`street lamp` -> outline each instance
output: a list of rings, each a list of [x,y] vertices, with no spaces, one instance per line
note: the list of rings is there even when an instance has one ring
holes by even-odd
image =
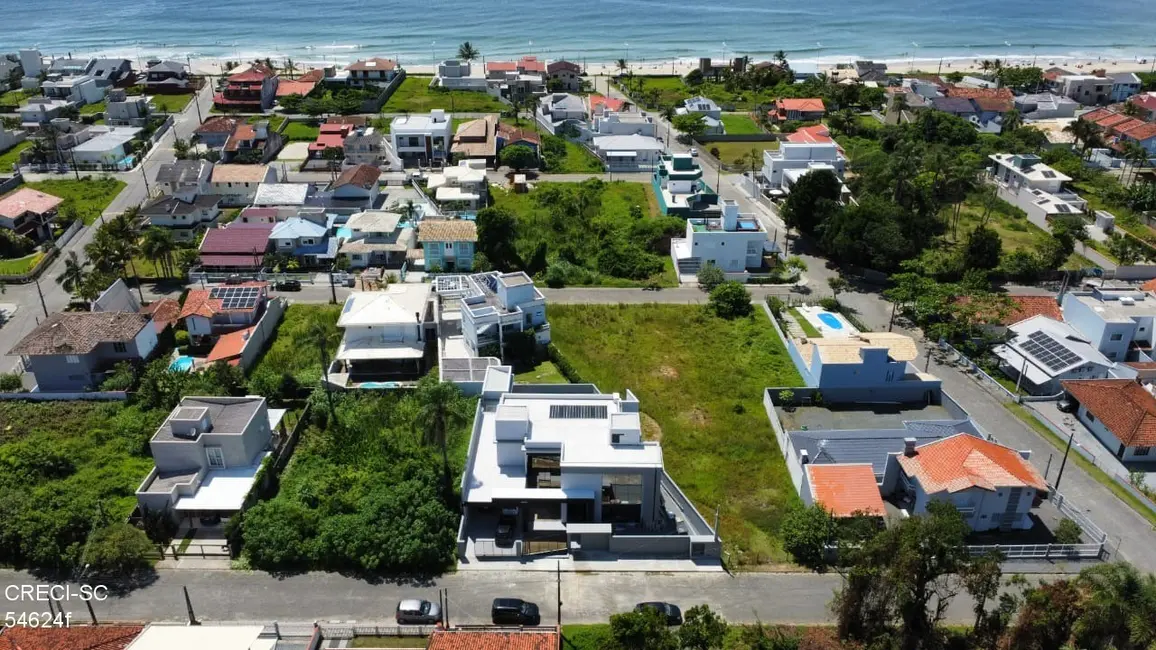
[[[436,65],[437,60],[435,50],[436,40],[432,40],[434,41],[431,41],[431,59],[434,63]]]
[[[1061,479],[1065,468],[1067,459],[1073,442],[1075,430],[1074,424],[1069,425],[1070,432],[1069,437],[1061,464],[1053,488],[1053,493],[1058,493]]]

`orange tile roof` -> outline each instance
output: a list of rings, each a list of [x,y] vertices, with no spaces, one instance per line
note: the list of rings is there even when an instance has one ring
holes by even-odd
[[[944,90],[945,96],[970,99],[983,98],[992,98],[1005,99],[1010,101],[1014,99],[1014,94],[1009,88],[969,88],[952,85],[948,85]]]
[[[913,456],[898,455],[899,464],[908,476],[917,479],[929,495],[945,491],[952,493],[972,488],[978,488],[992,491],[1004,487],[1032,487],[1041,491],[1047,491],[1047,484],[1038,471],[1015,450],[965,433],[961,433],[917,447]]]
[[[181,306],[178,301],[170,298],[163,298],[143,307],[141,311],[148,314],[152,315],[153,321],[158,332],[162,331],[166,328],[180,319]]]
[[[1110,128],[1128,121],[1133,118],[1131,118],[1125,115],[1114,113],[1109,114],[1097,119],[1095,123],[1104,128]]]
[[[213,363],[218,361],[235,359],[240,356],[244,348],[252,333],[257,328],[254,326],[222,335],[221,335],[207,357],[207,363]]]
[[[341,173],[333,184],[333,188],[337,188],[349,185],[353,185],[365,189],[369,189],[376,186],[381,175],[380,169],[371,165],[364,164],[360,164],[353,167],[348,168]]]
[[[1154,137],[1156,137],[1156,124],[1150,123],[1146,123],[1138,127],[1129,131],[1125,134],[1128,139],[1132,139],[1138,141],[1144,141]]]
[[[243,123],[238,125],[228,138],[224,147],[225,151],[237,151],[240,147],[240,142],[247,141],[257,141],[257,133],[253,125]]]
[[[262,64],[252,64],[245,70],[231,75],[227,78],[230,83],[237,82],[249,82],[262,81],[270,77],[275,76],[274,72]]]
[[[1005,113],[1012,109],[1012,101],[1007,99],[995,97],[978,97],[974,99],[976,105],[983,111]]]
[[[599,107],[605,106],[606,110],[613,112],[621,111],[627,103],[627,101],[598,94],[591,94],[588,98],[588,107],[591,113],[596,112]]]
[[[981,316],[988,318],[990,323],[996,323],[1004,325],[1014,324],[1032,317],[1041,315],[1059,321],[1063,320],[1062,312],[1055,297],[1051,296],[1021,295],[1008,295],[1012,304],[1006,316],[1001,319],[995,319],[996,314],[981,314]],[[957,304],[966,305],[971,301],[969,296],[961,296],[955,299]]]
[[[27,212],[35,214],[42,214],[52,211],[62,203],[64,199],[39,191],[24,187],[9,194],[0,199],[0,216],[15,219]]]
[[[492,61],[486,63],[486,68],[487,72],[493,71],[510,72],[517,70],[517,63],[512,61]]]
[[[396,68],[396,62],[392,60],[378,57],[367,59],[367,60],[355,62],[349,65],[347,69],[353,71],[392,70]],[[374,65],[368,65],[371,61]]]
[[[531,630],[519,631],[500,631],[435,630],[430,638],[427,650],[558,650],[560,639],[556,631]]]
[[[810,489],[815,502],[821,505],[837,517],[848,517],[858,514],[874,516],[885,516],[884,506],[871,464],[808,464],[806,467]]]
[[[211,318],[214,314],[229,311],[249,312],[253,310],[247,309],[224,310],[222,299],[211,298],[212,287],[204,289],[193,289],[189,291],[179,316],[182,319],[195,315]],[[243,287],[267,287],[267,283],[260,281],[248,281],[234,286]],[[259,299],[257,306],[262,303]]]
[[[129,625],[102,625],[97,627],[81,626],[54,628],[13,627],[0,630],[0,650],[124,650],[142,631],[144,627]]]
[[[803,143],[816,144],[829,143],[833,142],[828,129],[825,125],[818,124],[812,126],[802,127],[787,136],[787,141],[794,143]]]
[[[1113,111],[1106,108],[1099,108],[1081,115],[1079,119],[1088,121],[1097,122],[1097,121],[1117,114]]]
[[[777,100],[776,105],[777,109],[788,111],[813,112],[821,112],[825,111],[825,106],[821,98],[785,98]]]
[[[294,80],[280,80],[275,96],[279,98],[294,94],[304,96],[309,94],[316,86],[318,82],[310,80],[298,79]]]
[[[1156,399],[1138,383],[1129,379],[1102,379],[1098,380],[1069,380],[1060,382],[1064,389],[1070,394],[1094,416],[1126,446],[1156,446]]]

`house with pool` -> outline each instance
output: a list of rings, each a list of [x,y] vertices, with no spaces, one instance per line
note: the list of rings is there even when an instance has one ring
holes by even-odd
[[[712,213],[714,216],[695,216],[687,219],[685,237],[671,239],[671,255],[681,280],[689,282],[696,281],[694,277],[704,265],[712,264],[722,269],[729,279],[746,281],[752,272],[761,270],[772,263],[765,262],[767,258],[777,258],[779,252],[777,244],[769,239],[767,232],[755,214],[740,214],[737,202],[726,198],[721,203],[721,211]]]
[[[667,215],[684,217],[699,216],[718,216],[720,209],[718,196],[703,180],[703,170],[696,157],[689,154],[663,154],[654,169],[652,176],[652,185],[662,213]]]

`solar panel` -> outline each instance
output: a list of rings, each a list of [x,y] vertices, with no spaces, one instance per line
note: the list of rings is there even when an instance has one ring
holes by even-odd
[[[1044,170],[1040,172],[1043,176],[1045,178],[1051,179],[1056,178],[1056,172],[1049,170]]]
[[[1029,334],[1027,340],[1019,343],[1020,348],[1052,370],[1057,371],[1079,363],[1082,358],[1044,332],[1037,331]]]
[[[551,405],[549,416],[552,419],[606,419],[608,410],[606,405],[585,405],[563,404],[561,405]]]
[[[222,308],[226,310],[241,309],[250,309],[256,306],[258,300],[261,292],[260,287],[214,287],[211,291],[210,298],[222,300]]]

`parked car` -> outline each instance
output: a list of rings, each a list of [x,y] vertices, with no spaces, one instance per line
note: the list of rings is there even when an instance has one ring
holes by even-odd
[[[300,291],[302,287],[300,280],[286,279],[288,280],[282,280],[275,282],[273,288],[277,291]]]
[[[1076,411],[1078,407],[1078,404],[1070,398],[1064,398],[1058,402],[1057,407],[1058,410],[1063,413],[1072,413]]]
[[[237,285],[241,284],[245,282],[245,278],[239,274],[231,274],[226,278],[225,283],[227,285]]]
[[[539,625],[541,621],[539,609],[535,603],[529,602],[516,598],[497,598],[493,601],[491,613],[492,622],[496,625]]]
[[[698,152],[697,148],[693,147],[691,147],[689,151],[691,156],[693,157],[697,157],[698,156]]]
[[[442,619],[442,615],[439,605],[426,600],[418,599],[407,599],[399,602],[395,615],[396,620],[399,625],[430,625],[440,623]]]
[[[499,516],[497,527],[495,533],[495,541],[498,546],[507,547],[512,546],[514,540],[517,517],[517,508],[503,508]]]
[[[664,616],[668,626],[675,626],[683,624],[683,619],[681,611],[679,607],[673,604],[664,602],[645,602],[635,605],[634,612],[641,612],[645,610],[652,610],[657,611]]]

